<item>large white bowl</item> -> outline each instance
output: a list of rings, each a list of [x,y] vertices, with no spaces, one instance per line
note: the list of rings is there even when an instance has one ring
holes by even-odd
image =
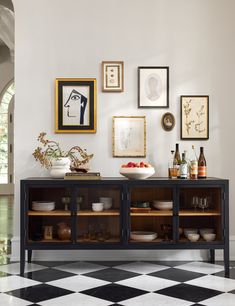
[[[154,168],[152,167],[148,168],[120,168],[120,174],[130,179],[145,179],[152,176],[155,172]]]
[[[153,205],[156,209],[163,210],[172,210],[173,206],[173,201],[162,200],[160,201],[153,201]]]
[[[144,231],[132,231],[130,234],[130,238],[133,240],[141,242],[146,242],[151,241],[157,238],[157,234],[156,232]]]
[[[207,241],[208,242],[215,240],[216,236],[216,234],[212,233],[204,233],[203,235],[203,239]]]
[[[212,228],[201,228],[203,229],[199,229],[200,235],[203,236],[205,234],[213,234],[214,233],[214,229]]]
[[[32,204],[32,209],[36,211],[51,211],[55,209],[55,202],[41,201],[33,201]]]

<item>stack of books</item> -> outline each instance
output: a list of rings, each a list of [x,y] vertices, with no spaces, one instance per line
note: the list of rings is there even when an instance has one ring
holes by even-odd
[[[79,172],[69,172],[65,174],[64,179],[73,180],[100,180],[101,178],[101,176],[99,172],[89,172],[85,173]]]

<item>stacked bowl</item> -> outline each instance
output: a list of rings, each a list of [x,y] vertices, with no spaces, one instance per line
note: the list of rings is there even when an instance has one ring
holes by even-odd
[[[33,201],[32,204],[32,210],[39,211],[51,211],[55,209],[55,202],[45,201]]]

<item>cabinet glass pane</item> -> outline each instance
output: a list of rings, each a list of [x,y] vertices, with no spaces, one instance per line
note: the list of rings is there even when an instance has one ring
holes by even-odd
[[[71,211],[71,189],[67,188],[31,188],[29,192],[28,211],[28,241],[47,242],[58,242],[62,243],[71,241],[72,234]]]
[[[206,242],[216,243],[222,241],[222,232],[221,215],[222,210],[221,189],[219,188],[186,188],[180,190],[179,220],[179,238],[180,242]]]
[[[120,208],[121,194],[120,187],[112,185],[113,186],[102,186],[85,188],[77,188],[77,196],[76,200],[77,204],[77,242],[82,243],[117,243],[121,241],[120,228]],[[93,203],[103,203],[98,205],[95,210]]]
[[[173,242],[173,236],[172,232],[173,228],[173,193],[172,188],[168,188],[162,187],[160,188],[143,186],[140,186],[130,189],[131,195],[130,220],[131,231],[130,232],[130,243],[143,242],[143,243],[150,242],[154,243],[161,242]]]

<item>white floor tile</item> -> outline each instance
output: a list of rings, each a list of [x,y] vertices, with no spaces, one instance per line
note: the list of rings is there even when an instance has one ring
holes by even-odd
[[[5,292],[14,290],[35,285],[40,284],[40,282],[29,279],[14,275],[10,276],[8,276],[1,278],[0,279],[0,292]]]
[[[141,290],[145,290],[151,292],[158,290],[160,290],[164,288],[173,286],[179,284],[179,282],[169,280],[161,278],[151,276],[147,275],[140,275],[142,276],[138,276],[124,280],[117,282],[118,284],[127,286],[139,289]]]
[[[72,263],[56,267],[54,268],[56,269],[64,271],[69,272],[76,274],[83,274],[100,270],[107,268],[107,267],[91,263],[85,262],[74,262],[76,263]]]
[[[132,262],[134,263],[123,264],[125,265],[120,265],[115,267],[116,269],[120,269],[136,273],[147,274],[166,269],[170,268],[169,267],[161,265],[153,264],[145,262]]]
[[[53,281],[49,282],[47,282],[47,284],[58,287],[77,292],[93,288],[109,284],[110,282],[105,281],[89,277],[81,275],[77,275],[75,276],[69,277]]]
[[[148,293],[150,294],[145,294],[128,300],[120,302],[122,305],[127,306],[158,306],[156,305],[163,306],[187,306],[192,305],[192,302],[185,301],[180,299],[170,297],[159,294],[153,293]]]
[[[11,274],[19,274],[20,272],[20,263],[11,263],[13,264],[4,265],[0,266],[0,271],[5,272]],[[25,273],[30,272],[41,270],[46,268],[47,267],[31,263],[26,263],[25,266]]]
[[[181,269],[185,270],[190,271],[207,274],[211,274],[219,272],[224,270],[224,267],[221,265],[212,264],[201,262],[191,262],[189,263],[177,266],[177,269]]]
[[[5,294],[1,293],[3,294],[0,294],[0,305],[5,306],[26,306],[31,304],[33,303],[22,299],[20,299],[16,297]]]
[[[73,293],[75,294],[71,294],[60,297],[53,299],[48,300],[43,302],[40,302],[40,305],[47,306],[63,306],[67,305],[72,306],[106,306],[111,304],[110,301],[107,301],[93,297],[78,293]]]
[[[234,306],[235,304],[235,294],[228,293],[224,293],[224,294],[219,295],[209,299],[202,301],[201,300],[201,304],[205,305],[206,306]]]
[[[207,275],[187,282],[185,283],[192,285],[203,287],[207,288],[221,291],[226,292],[230,291],[235,290],[235,280],[221,277],[211,275]]]

